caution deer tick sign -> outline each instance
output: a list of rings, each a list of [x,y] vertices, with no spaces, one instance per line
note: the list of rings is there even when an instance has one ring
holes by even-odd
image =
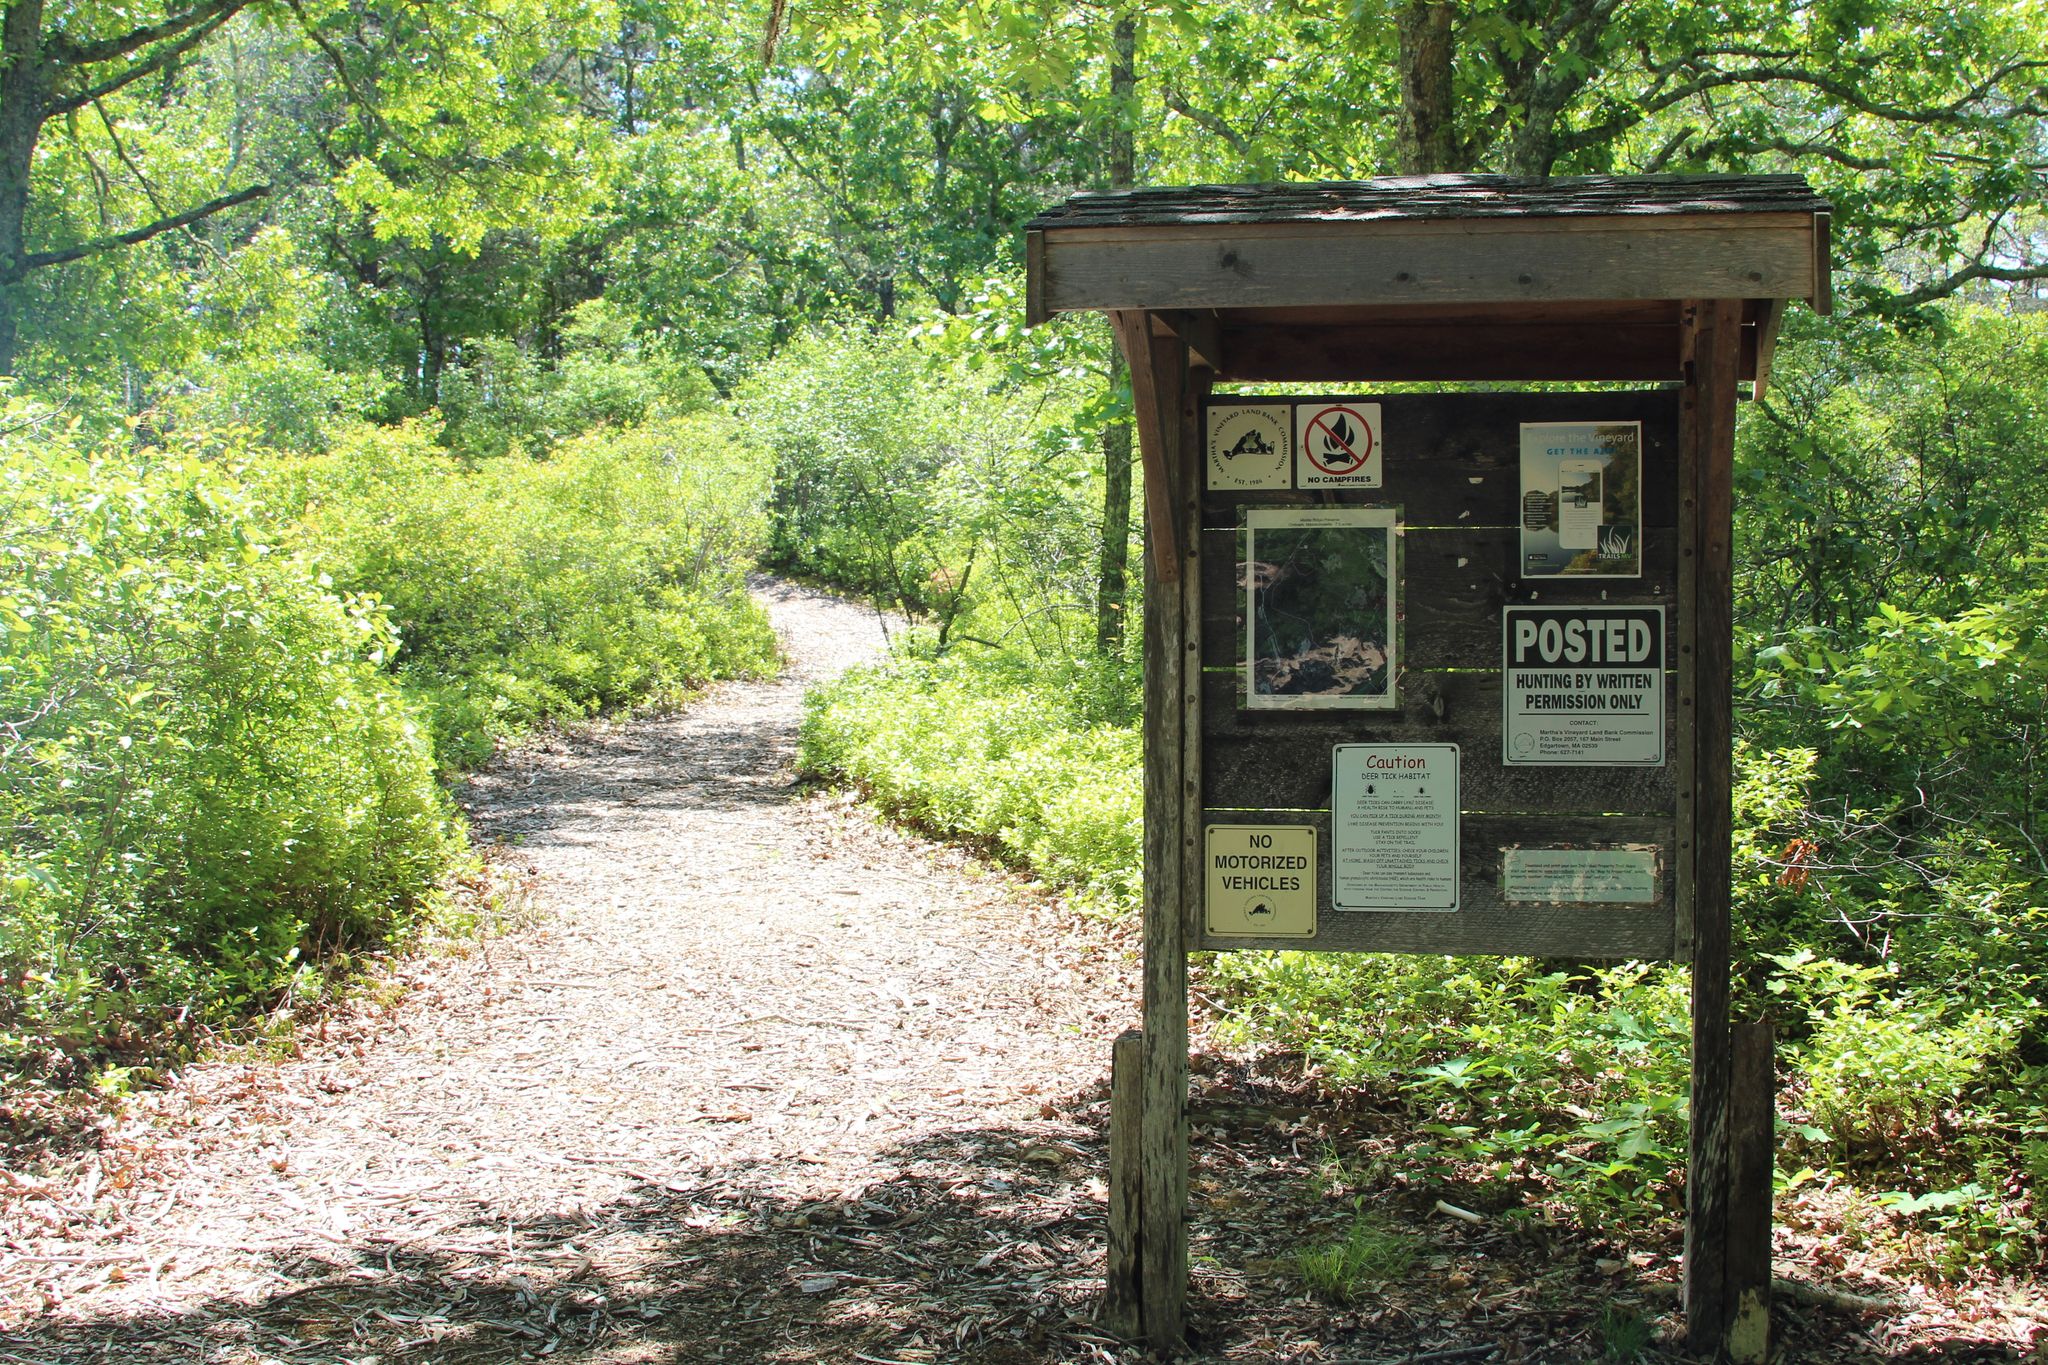
[[[1381,407],[1378,403],[1343,402],[1296,405],[1295,411],[1297,488],[1335,487],[1381,487]]]

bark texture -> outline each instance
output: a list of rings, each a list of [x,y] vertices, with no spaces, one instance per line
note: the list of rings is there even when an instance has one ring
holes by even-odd
[[[1452,75],[1454,8],[1443,0],[1413,0],[1401,8],[1396,19],[1399,53],[1401,99],[1396,144],[1397,169],[1404,175],[1443,173],[1466,170],[1457,127]]]
[[[1097,648],[1104,653],[1115,652],[1122,644],[1127,616],[1128,574],[1132,488],[1132,433],[1128,420],[1108,424],[1101,433],[1105,470],[1103,520],[1097,576]],[[1128,189],[1135,183],[1136,18],[1128,13],[1118,19],[1113,28],[1110,91],[1114,113],[1108,141],[1108,174],[1110,190]],[[1109,380],[1112,391],[1128,385],[1128,371],[1120,348],[1112,344]]]

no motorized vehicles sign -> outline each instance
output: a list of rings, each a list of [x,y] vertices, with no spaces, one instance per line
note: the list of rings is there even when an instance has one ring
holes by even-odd
[[[1313,937],[1317,928],[1317,833],[1313,826],[1208,825],[1205,834],[1207,932],[1218,937]]]

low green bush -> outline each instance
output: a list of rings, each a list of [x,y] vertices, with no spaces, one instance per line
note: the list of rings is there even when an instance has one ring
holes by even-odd
[[[605,428],[562,444],[541,460],[515,454],[472,464],[443,452],[421,425],[355,429],[330,454],[281,466],[270,476],[271,495],[298,513],[294,533],[340,586],[384,601],[399,632],[398,669],[409,691],[426,703],[438,753],[449,768],[474,764],[502,740],[544,720],[573,718],[628,705],[672,700],[711,680],[772,670],[776,643],[765,616],[745,591],[741,574],[760,544],[767,464],[723,418],[704,414],[615,431]]]
[[[2019,1021],[1978,1010],[1950,1020],[1938,1004],[1903,997],[1842,1003],[1818,1021],[1804,1047],[1805,1104],[1810,1115],[1846,1158],[1893,1161],[1943,1145],[1957,1108],[1990,1063],[2010,1052]]]
[[[1637,966],[1557,972],[1531,960],[1284,953],[1219,953],[1203,975],[1222,1007],[1221,1037],[1297,1051],[1311,1070],[1332,1084],[1401,1097],[1415,1112],[1421,1138],[1401,1155],[1411,1172],[1429,1178],[1546,1187],[1586,1214],[1669,1211],[1684,1162],[1689,1022],[1685,975],[1677,969]]]
[[[383,667],[398,642],[383,608],[371,598],[340,592],[309,558],[276,548],[235,469],[242,450],[197,434],[169,450],[90,444],[48,418],[17,414],[0,432],[0,831],[0,1051],[19,1064],[26,1054],[79,1056],[157,1030],[163,1022],[261,1002],[321,955],[382,944],[406,929],[430,903],[458,845],[424,728]]]
[[[1092,660],[1073,661],[1034,680],[1003,655],[953,655],[938,659],[899,658],[887,666],[855,672],[810,694],[802,735],[802,757],[809,769],[854,780],[890,812],[925,826],[987,843],[1057,884],[1075,889],[1083,903],[1106,910],[1133,906],[1138,895],[1142,817],[1138,735],[1133,726],[1103,717],[1099,710],[1117,689],[1095,675],[1106,666]]]
[[[510,454],[545,455],[564,440],[603,427],[630,429],[709,409],[716,397],[698,369],[647,343],[633,313],[602,297],[579,304],[565,320],[560,337],[561,353],[550,360],[538,354],[529,342],[482,336],[465,343],[462,359],[444,373],[438,388],[441,443],[462,456],[493,458]]]

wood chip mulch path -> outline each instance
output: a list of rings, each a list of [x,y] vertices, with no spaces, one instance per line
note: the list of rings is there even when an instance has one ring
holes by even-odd
[[[523,927],[408,963],[366,1001],[308,1031],[289,1057],[220,1056],[104,1117],[91,1138],[0,1169],[0,1362],[399,1365],[551,1359],[589,1362],[1130,1363],[1149,1358],[1094,1325],[1101,1278],[1108,1043],[1136,1014],[1135,951],[1125,931],[1075,915],[1010,873],[882,825],[847,797],[799,785],[793,766],[803,687],[877,653],[886,624],[871,611],[791,584],[758,580],[791,660],[778,681],[725,685],[682,713],[592,728],[511,753],[464,789],[478,836],[534,906]],[[1671,1251],[1442,1214],[1434,1191],[1372,1176],[1371,1154],[1403,1140],[1399,1114],[1334,1110],[1298,1092],[1284,1061],[1207,1054],[1197,1060],[1193,1243],[1197,1266],[1191,1360],[1321,1362],[1675,1361]],[[2009,1319],[1978,1327],[1935,1304],[1860,1313],[1786,1306],[1779,1322],[1788,1360],[2033,1361]],[[1293,1254],[1350,1226],[1361,1199],[1422,1254],[1398,1277],[1338,1306],[1306,1293]]]

